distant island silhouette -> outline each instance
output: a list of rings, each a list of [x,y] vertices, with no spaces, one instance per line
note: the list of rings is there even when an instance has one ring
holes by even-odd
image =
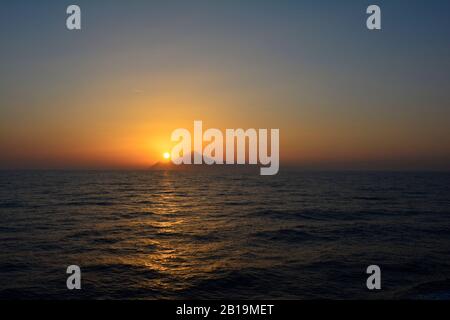
[[[232,169],[234,171],[238,170],[240,172],[250,172],[259,171],[259,165],[254,165],[228,164],[220,165],[214,164],[210,165],[203,162],[202,164],[194,164],[194,154],[196,153],[191,153],[191,164],[184,164],[176,165],[170,160],[162,162],[157,162],[150,167],[149,170],[158,171],[221,171],[228,170]],[[205,157],[202,158],[205,159]]]

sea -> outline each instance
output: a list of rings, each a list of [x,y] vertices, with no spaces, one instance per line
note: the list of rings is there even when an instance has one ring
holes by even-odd
[[[0,172],[0,299],[308,299],[450,299],[450,172],[324,172],[287,169],[274,176],[261,176],[252,172],[216,171],[4,171]],[[69,276],[66,269],[72,265],[79,266],[81,271],[81,290],[68,290],[66,283]],[[369,290],[367,286],[367,268],[373,264],[380,268],[381,290]]]

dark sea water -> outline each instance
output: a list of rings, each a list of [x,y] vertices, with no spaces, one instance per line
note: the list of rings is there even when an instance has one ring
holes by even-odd
[[[330,173],[285,171],[276,176],[265,177],[249,173],[227,172],[53,172],[0,172],[0,298],[45,299],[93,298],[98,299],[188,299],[192,298],[293,299],[327,298],[338,299],[450,299],[450,173],[362,173],[352,172]],[[375,292],[366,289],[366,267],[373,264],[380,265],[382,273],[382,290]],[[80,265],[82,272],[82,291],[69,291],[66,287],[66,267],[73,264]]]

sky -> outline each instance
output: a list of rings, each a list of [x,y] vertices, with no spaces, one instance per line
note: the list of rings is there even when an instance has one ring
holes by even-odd
[[[171,148],[170,133],[177,128],[193,129],[193,120],[202,120],[205,128],[280,128],[280,156],[282,165],[294,165],[305,168],[450,170],[450,1],[393,0],[389,1],[303,1],[299,0],[157,1],[80,1],[0,1],[0,7],[0,169],[74,169],[145,168],[158,161]],[[371,4],[380,5],[382,12],[382,31],[369,31],[366,27],[366,7]],[[66,7],[78,3],[82,12],[82,31],[66,30]]]

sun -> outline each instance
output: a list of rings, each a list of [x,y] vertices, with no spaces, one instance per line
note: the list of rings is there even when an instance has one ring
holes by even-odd
[[[167,152],[166,151],[163,155],[163,158],[167,160],[170,159],[170,154]]]

